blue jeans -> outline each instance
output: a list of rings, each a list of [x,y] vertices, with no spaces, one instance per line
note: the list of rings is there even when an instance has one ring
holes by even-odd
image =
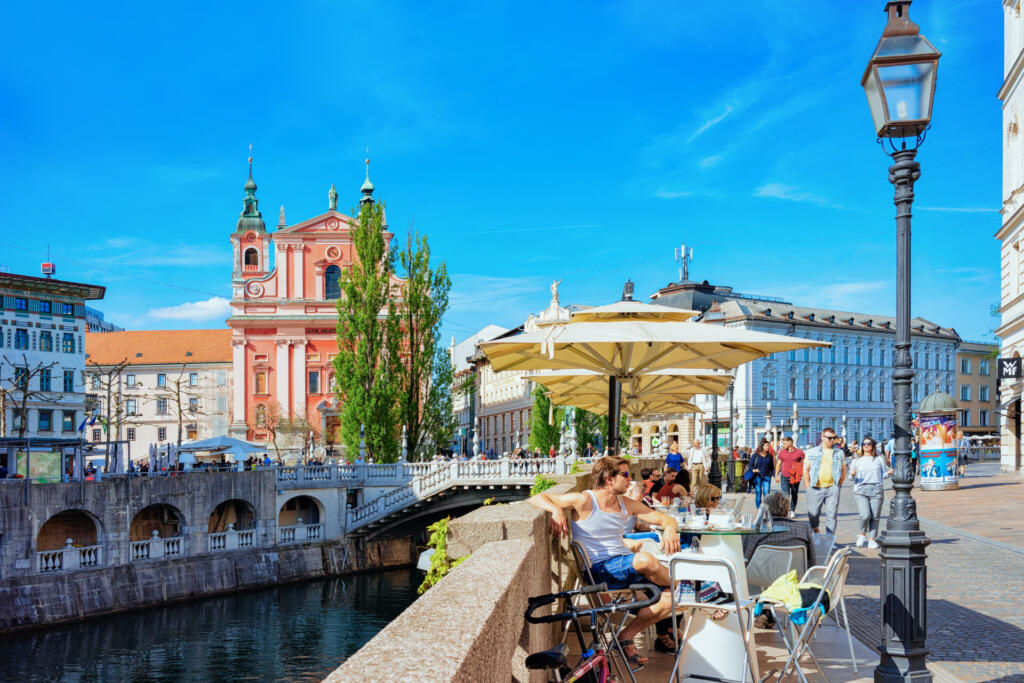
[[[755,507],[760,507],[763,495],[764,497],[770,492],[771,486],[771,477],[764,477],[755,475],[752,481],[755,495]]]

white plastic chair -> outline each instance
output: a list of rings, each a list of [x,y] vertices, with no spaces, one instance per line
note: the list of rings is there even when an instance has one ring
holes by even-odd
[[[672,605],[673,631],[678,634],[676,615],[678,610],[703,610],[708,611],[725,610],[730,613],[725,619],[733,618],[737,620],[745,651],[741,681],[746,681],[748,672],[757,680],[757,660],[753,651],[752,614],[754,602],[746,597],[746,586],[739,584],[737,569],[729,558],[684,551],[673,555],[669,562],[669,570]],[[696,594],[693,601],[676,601],[676,588],[680,581],[718,582],[721,592],[733,594],[732,602],[712,603],[696,602]],[[677,642],[675,661],[669,680],[679,681],[680,660],[694,620],[689,618],[682,639]],[[701,675],[702,680],[709,678]]]
[[[748,594],[752,596],[759,594],[777,579],[792,570],[796,570],[798,575],[802,575],[807,569],[806,547],[802,546],[790,546],[758,545],[746,567]]]

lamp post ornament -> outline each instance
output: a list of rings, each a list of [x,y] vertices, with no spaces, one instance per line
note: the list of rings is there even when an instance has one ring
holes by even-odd
[[[897,230],[897,268],[896,342],[893,363],[894,430],[893,481],[894,496],[884,530],[879,537],[881,567],[881,659],[874,672],[874,681],[932,681],[932,676],[926,665],[926,631],[927,585],[926,548],[930,542],[921,529],[911,491],[915,477],[911,467],[911,383],[914,376],[910,353],[911,210],[914,184],[920,176],[920,164],[914,159],[930,124],[938,61],[941,55],[908,18],[910,0],[892,0],[886,4],[887,23],[860,82],[866,93],[875,131],[884,151],[893,160],[888,177],[894,188]]]

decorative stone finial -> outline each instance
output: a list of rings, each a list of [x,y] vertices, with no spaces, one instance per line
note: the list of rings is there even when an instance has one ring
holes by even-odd
[[[279,218],[278,227],[281,228],[286,227],[285,208],[283,205],[281,205],[279,214]]]

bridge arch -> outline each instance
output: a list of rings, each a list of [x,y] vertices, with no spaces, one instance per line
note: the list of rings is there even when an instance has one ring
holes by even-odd
[[[185,523],[183,515],[179,509],[171,505],[162,503],[150,505],[138,511],[132,519],[129,535],[131,541],[137,541],[148,540],[153,537],[153,532],[157,531],[160,538],[169,538],[182,535]]]
[[[219,533],[227,530],[230,523],[235,530],[255,529],[257,525],[257,516],[256,509],[249,502],[242,499],[230,499],[220,503],[212,512],[209,518],[208,533]]]
[[[65,547],[67,539],[71,539],[73,545],[82,546],[89,546],[98,545],[102,539],[102,526],[97,517],[88,511],[77,509],[69,509],[57,513],[50,517],[40,528],[36,537],[36,551],[58,550]]]
[[[298,524],[318,524],[326,518],[326,512],[325,507],[319,499],[313,496],[303,494],[292,497],[285,501],[279,510],[277,522],[278,527],[291,526]]]

